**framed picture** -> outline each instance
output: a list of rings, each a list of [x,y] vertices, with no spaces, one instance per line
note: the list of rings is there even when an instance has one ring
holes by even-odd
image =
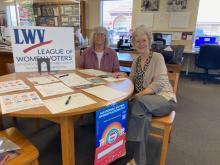
[[[186,9],[187,5],[187,0],[168,0],[167,3],[167,11],[172,11],[170,12],[177,11],[184,11]]]
[[[67,22],[62,22],[62,26],[69,26],[69,23]]]
[[[65,15],[72,15],[73,13],[73,6],[69,5],[65,5],[67,6],[64,6],[64,11]]]
[[[141,0],[141,11],[158,11],[159,9],[159,0]]]
[[[69,20],[70,22],[74,22],[77,21],[77,17],[75,16],[69,16]]]
[[[69,21],[69,20],[68,16],[62,16],[61,18],[61,22],[64,23],[68,23]]]

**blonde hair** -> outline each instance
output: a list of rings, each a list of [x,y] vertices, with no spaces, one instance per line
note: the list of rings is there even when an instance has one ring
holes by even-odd
[[[108,45],[108,40],[109,40],[108,36],[108,32],[106,28],[101,26],[96,27],[94,28],[90,38],[91,47],[92,45],[94,47],[95,44],[94,39],[95,35],[98,34],[104,34],[105,36],[105,41],[104,46],[107,47]]]
[[[134,33],[133,31],[131,41],[133,46],[134,45],[136,40],[136,38],[140,37],[141,36],[145,35],[147,36],[149,45],[148,45],[150,49],[152,42],[152,32],[144,25],[140,25],[139,27],[135,28]]]

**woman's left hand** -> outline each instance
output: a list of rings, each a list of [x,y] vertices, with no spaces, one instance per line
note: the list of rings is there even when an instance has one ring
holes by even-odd
[[[122,72],[115,72],[111,75],[115,78],[126,78],[127,76],[127,74]]]
[[[149,88],[146,88],[140,92],[133,95],[129,100],[131,100],[135,98],[135,97],[147,95],[153,94],[153,90]]]

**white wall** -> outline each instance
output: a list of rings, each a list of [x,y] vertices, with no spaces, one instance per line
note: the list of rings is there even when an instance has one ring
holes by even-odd
[[[190,13],[189,24],[187,28],[170,28],[169,25],[170,14],[167,10],[167,0],[160,0],[160,2],[159,11],[150,12],[150,13],[154,13],[154,18],[152,30],[156,32],[194,32],[196,23],[197,14],[198,12],[199,0],[187,0],[187,7],[186,12]],[[96,26],[100,25],[100,0],[87,0],[86,6],[86,10],[87,16],[86,15],[87,26],[86,28],[88,33],[90,33],[92,29]],[[141,13],[141,0],[133,0],[133,4],[132,25],[133,29],[136,25],[136,15],[137,13]],[[185,45],[185,49],[190,50],[192,46],[192,41],[190,40],[176,40],[171,43],[173,44],[181,44]],[[117,3],[117,2],[118,1],[114,2]]]

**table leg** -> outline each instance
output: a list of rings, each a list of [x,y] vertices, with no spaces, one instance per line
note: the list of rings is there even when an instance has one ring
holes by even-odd
[[[186,69],[186,75],[188,75],[190,62],[190,58],[188,54],[187,56],[187,60]]]
[[[64,117],[60,119],[60,126],[61,136],[62,154],[62,159],[63,165],[75,165],[75,153],[74,136],[74,118],[72,117]]]

